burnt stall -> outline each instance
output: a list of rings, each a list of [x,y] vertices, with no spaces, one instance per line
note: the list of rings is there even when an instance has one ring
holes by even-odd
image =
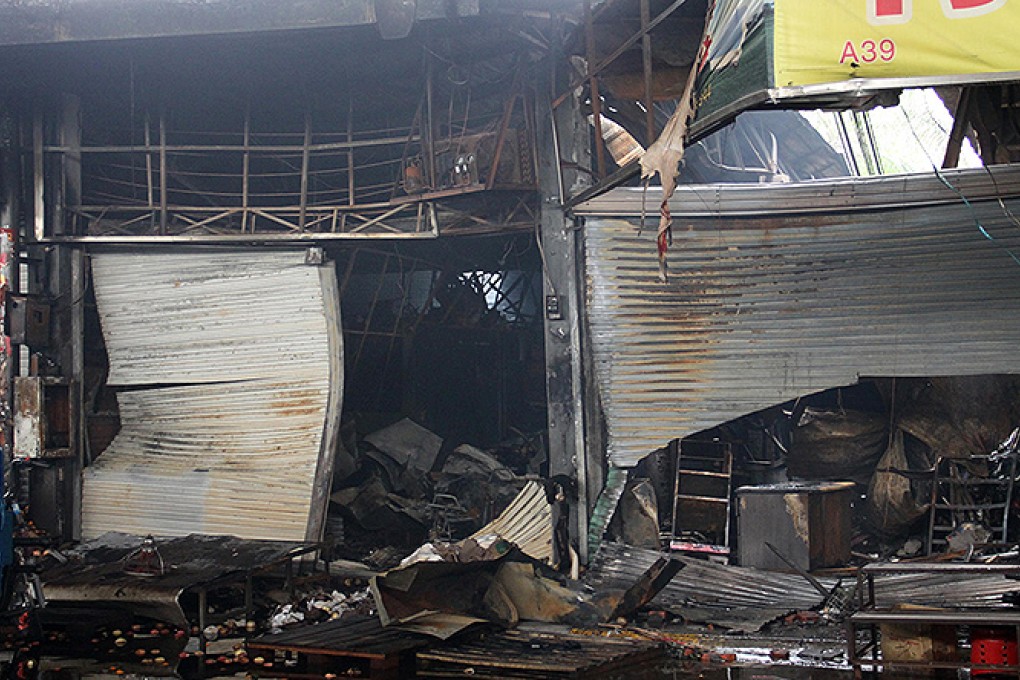
[[[338,250],[335,255],[341,289],[345,352],[344,424],[334,472],[333,529],[351,541],[368,530],[384,541],[413,546],[428,533],[448,538],[465,536],[496,516],[521,487],[524,477],[546,473],[544,354],[542,340],[541,257],[531,232],[462,239],[447,242]]]
[[[629,474],[609,534],[642,547],[668,546],[688,554],[714,555],[747,565],[787,570],[791,568],[766,542],[804,569],[843,566],[857,560],[1008,551],[1020,536],[1013,516],[1017,449],[1017,379],[1011,375],[961,377],[864,379],[859,384],[807,395],[673,442],[640,462]],[[634,503],[645,493],[644,525],[635,520]],[[658,522],[658,538],[642,539],[639,531],[650,534],[649,517]]]

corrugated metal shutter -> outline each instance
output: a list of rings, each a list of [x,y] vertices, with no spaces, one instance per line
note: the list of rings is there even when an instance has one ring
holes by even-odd
[[[109,447],[84,474],[83,533],[87,539],[111,530],[172,536],[200,533],[283,540],[317,539],[325,509],[342,389],[342,345],[336,277],[332,268],[305,265],[303,251],[230,250],[168,253],[102,253],[92,256],[95,291],[110,362],[109,385],[132,388],[117,393],[123,428]]]
[[[857,382],[859,376],[941,376],[1020,372],[1020,265],[1010,253],[1020,254],[1020,167],[984,170],[947,173],[949,188],[937,177],[921,176],[779,186],[728,186],[680,188],[671,204],[675,223],[668,284],[658,282],[653,225],[639,235],[640,193],[619,189],[578,208],[585,220],[588,316],[599,384],[608,423],[610,459],[625,468],[670,441],[804,394]],[[646,204],[657,207],[660,198],[650,190]]]

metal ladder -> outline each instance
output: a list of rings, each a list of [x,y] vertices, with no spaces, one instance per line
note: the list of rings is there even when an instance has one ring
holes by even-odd
[[[671,550],[687,553],[728,556],[730,552],[729,543],[733,457],[731,444],[727,442],[683,440],[674,445],[676,449],[676,472],[670,544]]]

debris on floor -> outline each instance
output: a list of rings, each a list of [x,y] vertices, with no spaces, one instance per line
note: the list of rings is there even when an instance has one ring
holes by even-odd
[[[687,621],[717,625],[736,631],[756,632],[768,624],[794,611],[815,609],[821,605],[824,597],[799,575],[726,565],[687,557],[678,557],[679,561],[685,565],[678,578],[674,579],[651,600],[653,605],[682,617]],[[659,553],[607,541],[593,559],[586,578],[587,585],[595,590],[620,589],[633,583],[660,557]],[[835,586],[837,580],[825,578],[820,580],[828,588]]]
[[[345,429],[342,456],[343,476],[335,479],[337,486],[331,496],[331,517],[344,518],[345,540],[337,546],[346,552],[343,558],[365,560],[357,551],[360,542],[365,548],[380,549],[388,546],[407,551],[427,539],[454,541],[469,536],[502,513],[534,476],[528,474],[531,460],[520,455],[521,447],[509,445],[483,450],[470,444],[447,442],[407,417],[358,439],[350,426]]]
[[[432,647],[417,653],[418,677],[426,678],[435,677],[470,676],[478,678],[606,678],[617,672],[625,672],[639,664],[666,657],[663,645],[655,641],[620,636],[616,637],[579,635],[570,631],[529,624],[516,629],[481,636],[468,641]]]
[[[260,677],[513,677],[517,678],[626,677],[636,663],[730,667],[767,664],[847,669],[853,661],[845,631],[861,602],[854,563],[874,562],[897,551],[916,559],[932,545],[909,521],[876,542],[862,542],[848,519],[868,512],[851,482],[784,482],[730,490],[737,499],[761,500],[753,522],[737,520],[735,536],[760,543],[760,551],[733,550],[734,560],[750,555],[767,568],[729,565],[727,555],[692,556],[661,551],[661,490],[652,478],[627,479],[611,530],[629,542],[602,541],[581,579],[553,568],[557,507],[570,495],[564,481],[531,479],[495,453],[464,444],[451,449],[426,429],[406,419],[344,444],[354,468],[334,493],[328,544],[264,546],[215,536],[167,540],[112,536],[46,571],[44,579],[59,604],[84,592],[130,610],[113,610],[86,625],[46,612],[45,643],[92,657],[106,674],[170,671],[188,678],[241,672]],[[872,607],[934,607],[939,611],[999,609],[1018,596],[1017,582],[995,573],[960,573],[921,568],[882,577]],[[993,545],[986,515],[956,523],[945,539],[950,552],[930,559],[1010,560],[1017,556],[1013,545]],[[904,451],[898,435],[887,442],[875,472],[890,504],[918,498],[911,460],[889,457]],[[1014,473],[1019,432],[978,467],[953,468],[954,478],[1000,479]],[[826,421],[837,430],[844,426],[870,442],[877,425],[866,417],[852,427],[835,415]],[[34,649],[11,639],[11,647]]]

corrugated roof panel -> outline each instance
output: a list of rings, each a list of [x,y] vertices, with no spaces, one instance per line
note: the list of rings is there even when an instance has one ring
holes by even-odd
[[[543,485],[530,480],[499,516],[472,535],[475,539],[491,534],[495,534],[517,545],[524,553],[537,560],[548,562],[552,557],[552,507],[548,501]]]
[[[978,169],[942,170],[938,174],[902,175],[862,178],[853,177],[793,183],[679,185],[670,202],[671,213],[676,220],[692,217],[793,215],[797,213],[815,215],[825,212],[865,211],[883,207],[910,206],[920,203],[937,204],[960,204],[962,196],[969,200],[997,199],[1001,195],[1009,195],[1020,180],[1020,164],[990,166]],[[644,204],[650,228],[658,222],[657,210],[661,200],[661,187],[649,187],[646,193],[640,188],[618,188],[591,199],[573,209],[574,214],[586,216],[639,216]]]
[[[670,282],[659,283],[653,228],[637,231],[640,202],[631,191],[613,192],[578,209],[589,216],[585,224],[588,315],[599,383],[608,422],[610,456],[615,465],[630,466],[667,442],[807,393],[854,383],[861,375],[908,376],[959,375],[1020,372],[1020,264],[1009,253],[1020,253],[1020,167],[975,171],[953,173],[946,179],[969,198],[966,204],[937,177],[920,176],[765,187],[682,187],[673,203],[674,241],[669,253]],[[719,196],[714,212],[702,213],[703,203],[685,213],[695,197]]]
[[[96,291],[110,363],[109,384],[118,386],[218,382],[277,375],[279,362],[286,362],[290,370],[321,376],[329,358],[321,351],[325,336],[321,293],[309,294],[319,288],[319,269],[305,265],[303,252],[234,251],[212,253],[109,253],[93,256]],[[173,361],[167,361],[167,349],[172,348]]]
[[[292,540],[317,539],[326,494],[315,490],[328,483],[342,387],[342,353],[335,274],[331,267],[305,266],[303,251],[246,251],[191,253],[104,253],[93,256],[95,290],[110,358],[110,384],[145,387],[118,392],[122,429],[106,451],[84,473],[83,534],[90,538],[111,530],[172,536],[194,533],[230,534],[248,538]]]

